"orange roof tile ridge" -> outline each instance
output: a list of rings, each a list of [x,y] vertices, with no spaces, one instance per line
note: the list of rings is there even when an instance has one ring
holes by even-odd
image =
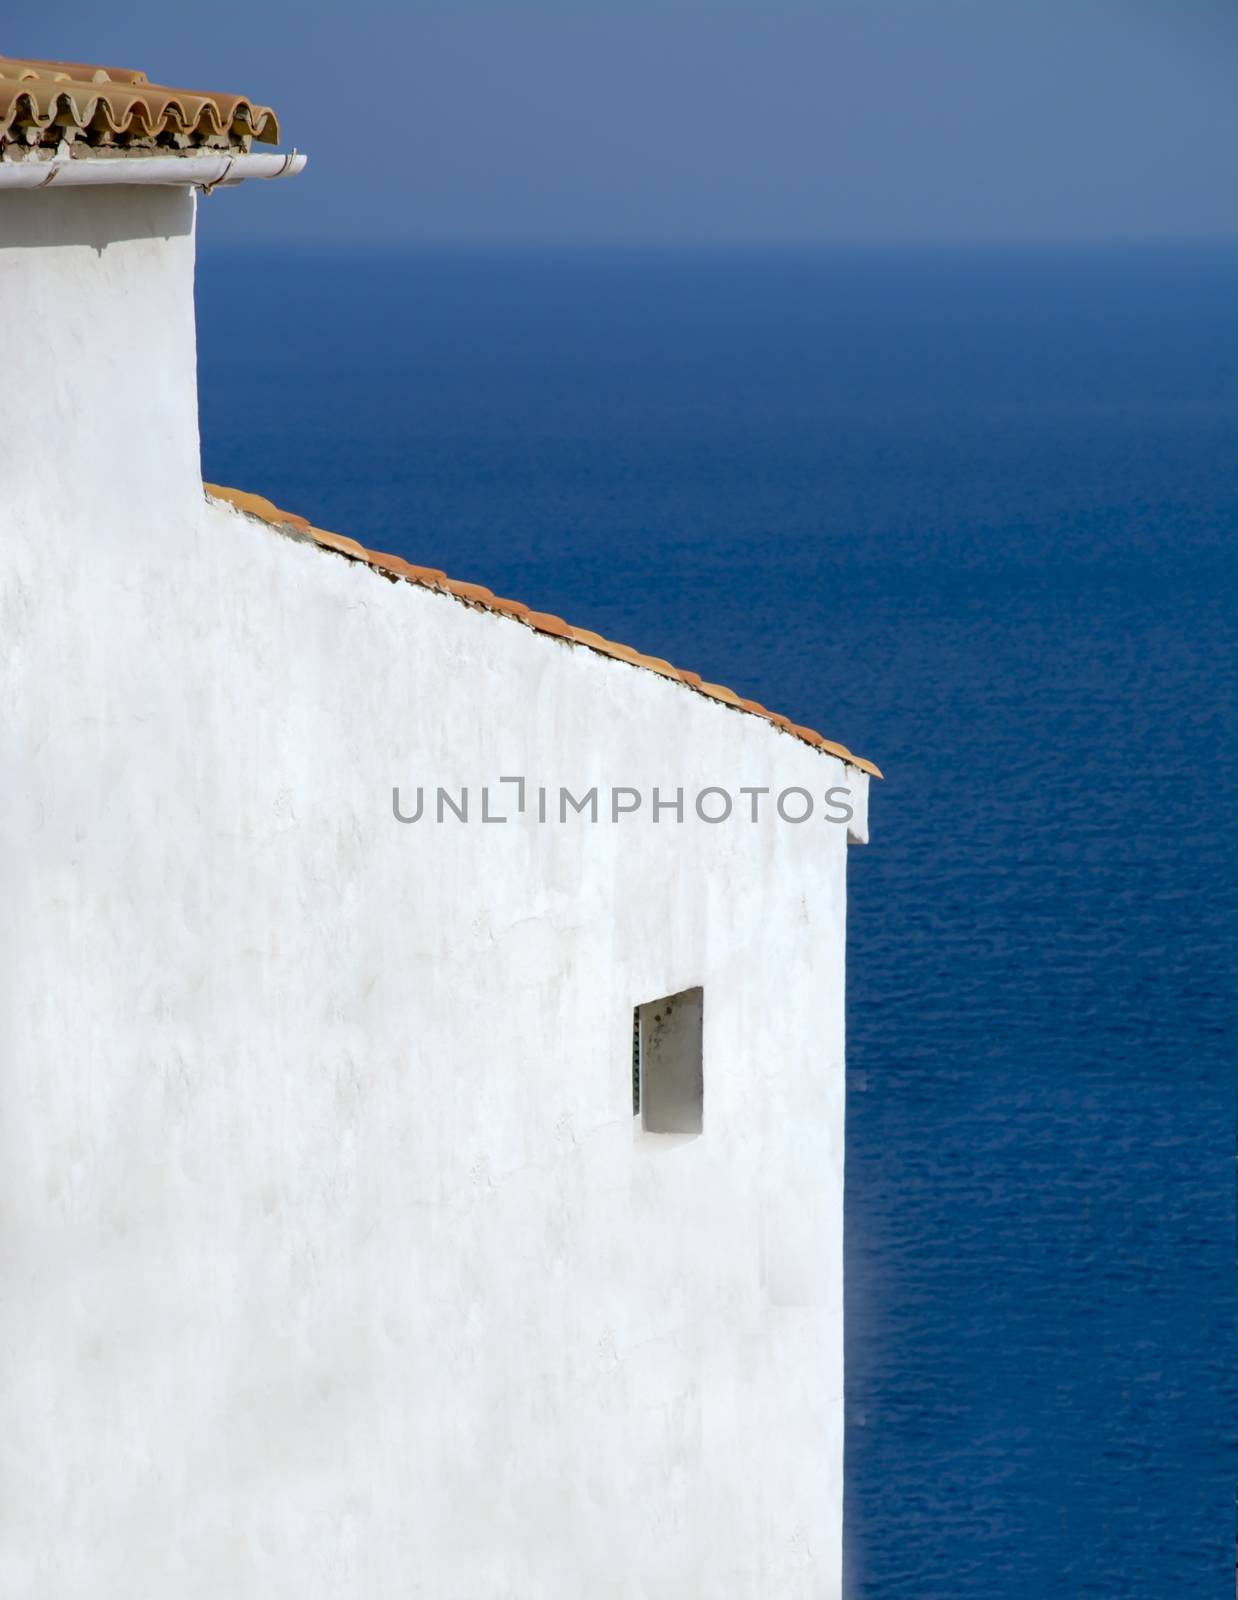
[[[279,122],[272,109],[241,95],[188,89],[152,83],[141,70],[0,56],[0,148],[55,146],[66,140],[75,154],[78,148],[142,152],[208,147],[248,149],[251,142],[278,144]]]
[[[668,662],[605,639],[588,629],[576,628],[556,616],[532,610],[517,601],[502,599],[480,585],[451,580],[440,570],[416,566],[396,556],[372,550],[351,539],[316,527],[302,517],[280,509],[262,495],[209,483],[203,485],[207,495],[286,533],[365,564],[383,575],[439,591],[475,608],[510,617],[540,633],[578,645],[678,681],[688,689],[748,715],[757,716],[791,736],[880,779],[883,772],[872,762],[856,755],[842,745],[736,694],[725,686],[704,682],[698,674],[675,668]]]

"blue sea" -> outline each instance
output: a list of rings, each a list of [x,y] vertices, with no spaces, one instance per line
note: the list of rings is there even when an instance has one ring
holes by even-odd
[[[1233,1593],[1235,1525],[1235,738],[1232,669],[1238,625],[1238,248],[1191,246],[683,254],[367,254],[343,244],[321,253],[203,252],[198,275],[204,473],[258,491],[328,527],[531,603],[729,684],[875,759],[888,773],[873,798],[873,843],[851,855],[847,1197],[847,1593],[851,1600],[1206,1600]]]

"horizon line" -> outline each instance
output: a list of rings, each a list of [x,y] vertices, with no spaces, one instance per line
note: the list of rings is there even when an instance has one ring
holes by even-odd
[[[244,249],[274,247],[287,254],[306,248],[349,254],[424,252],[428,254],[621,254],[697,255],[702,254],[818,254],[830,252],[947,252],[1089,250],[1177,248],[1238,248],[1237,230],[1223,233],[1189,233],[1166,235],[1132,234],[1104,236],[1017,236],[973,238],[836,238],[747,240],[718,238],[695,241],[646,239],[529,239],[421,237],[406,234],[382,239],[343,240],[334,235],[293,237],[260,231],[250,234],[198,235],[198,247]]]

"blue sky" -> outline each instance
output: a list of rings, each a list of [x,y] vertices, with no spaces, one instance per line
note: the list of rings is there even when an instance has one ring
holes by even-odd
[[[574,3],[350,3],[218,0],[208,11],[143,0],[112,8],[66,0],[53,9],[28,8],[5,26],[4,52],[139,66],[161,82],[249,93],[276,106],[289,142],[311,153],[311,168],[293,184],[248,187],[209,203],[212,237],[371,243],[670,246],[1234,236],[1238,227],[1238,7],[1225,0],[810,0],[702,4],[689,0],[578,0]]]

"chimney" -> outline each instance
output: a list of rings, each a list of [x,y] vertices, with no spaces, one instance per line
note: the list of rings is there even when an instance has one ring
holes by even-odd
[[[0,530],[28,523],[48,539],[86,523],[122,547],[155,529],[193,528],[202,504],[198,429],[193,291],[195,209],[199,190],[301,171],[304,156],[254,153],[250,144],[278,142],[275,114],[239,96],[183,92],[151,84],[141,71],[0,58],[0,359],[10,415],[0,434]]]

